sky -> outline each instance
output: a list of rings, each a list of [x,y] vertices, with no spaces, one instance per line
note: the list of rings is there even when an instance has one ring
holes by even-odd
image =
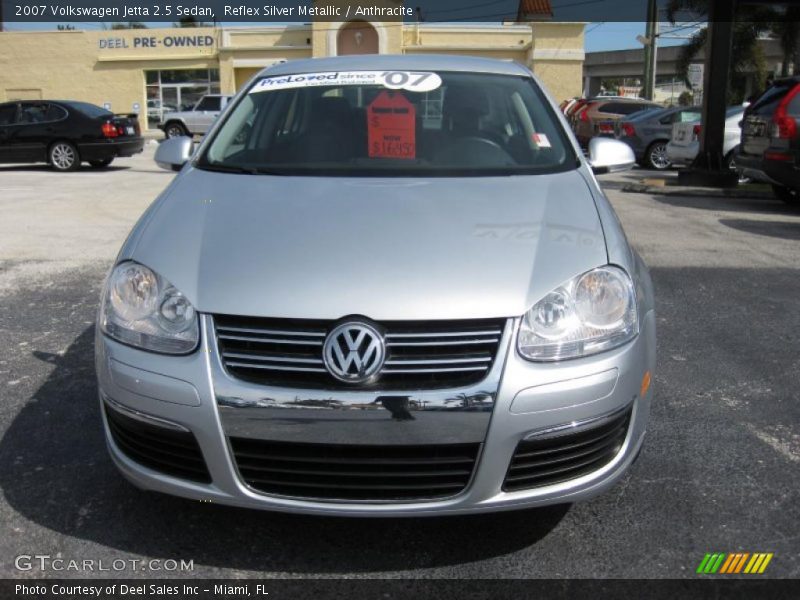
[[[635,39],[639,35],[645,36],[646,22],[600,22],[587,24],[585,31],[585,51],[590,52],[621,49],[639,48],[643,46]],[[669,38],[659,38],[659,46],[673,46],[685,43],[687,39],[670,39],[674,37],[685,36],[693,32],[693,27],[674,32]],[[674,29],[679,29],[679,26],[673,26],[668,23],[662,23],[659,28],[663,32],[668,32]]]
[[[585,48],[587,52],[621,49],[637,48],[642,46],[636,39],[637,35],[645,35],[645,22],[625,22],[602,22],[588,23],[586,27]],[[10,31],[28,30],[55,29],[55,23],[6,23],[6,29]],[[77,29],[90,29],[95,30],[103,28],[100,23],[73,23]],[[659,45],[664,46],[677,45],[685,42],[685,39],[668,39],[660,38]],[[221,23],[221,25],[228,26],[244,25],[253,26],[255,23]],[[674,36],[681,36],[691,33],[691,29],[676,32]],[[662,31],[668,31],[674,28],[665,22],[661,27]],[[152,27],[164,27],[168,23],[147,23]]]

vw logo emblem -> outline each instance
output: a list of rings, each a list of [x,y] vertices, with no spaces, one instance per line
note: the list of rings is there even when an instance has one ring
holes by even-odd
[[[335,378],[341,381],[349,383],[364,383],[377,374],[383,365],[385,357],[385,347],[382,335],[373,327],[363,322],[346,322],[333,329],[327,337],[323,346],[323,359],[328,372]]]

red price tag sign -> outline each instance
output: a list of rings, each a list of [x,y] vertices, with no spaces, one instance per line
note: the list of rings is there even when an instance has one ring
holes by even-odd
[[[384,90],[371,102],[367,109],[368,131],[368,153],[370,158],[414,159],[416,155],[415,134],[416,129],[415,118],[415,106],[401,93]]]

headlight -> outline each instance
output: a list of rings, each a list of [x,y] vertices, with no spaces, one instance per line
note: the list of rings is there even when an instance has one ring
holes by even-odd
[[[524,316],[518,336],[518,348],[521,356],[534,361],[550,361],[587,356],[619,346],[634,338],[638,333],[638,318],[633,283],[625,271],[615,266],[604,266],[580,275],[552,291],[533,306]]]
[[[165,279],[143,265],[129,261],[118,264],[112,271],[107,281],[103,295],[100,319],[101,330],[107,335],[123,343],[156,352],[172,354],[182,354],[190,352],[197,346],[199,338],[198,320],[194,307],[184,295]]]

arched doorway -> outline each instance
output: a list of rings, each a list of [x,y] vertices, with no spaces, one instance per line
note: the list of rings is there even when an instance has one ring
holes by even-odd
[[[375,54],[379,53],[379,39],[377,30],[369,23],[362,21],[352,21],[343,26],[339,31],[337,37],[337,55],[344,55]]]

